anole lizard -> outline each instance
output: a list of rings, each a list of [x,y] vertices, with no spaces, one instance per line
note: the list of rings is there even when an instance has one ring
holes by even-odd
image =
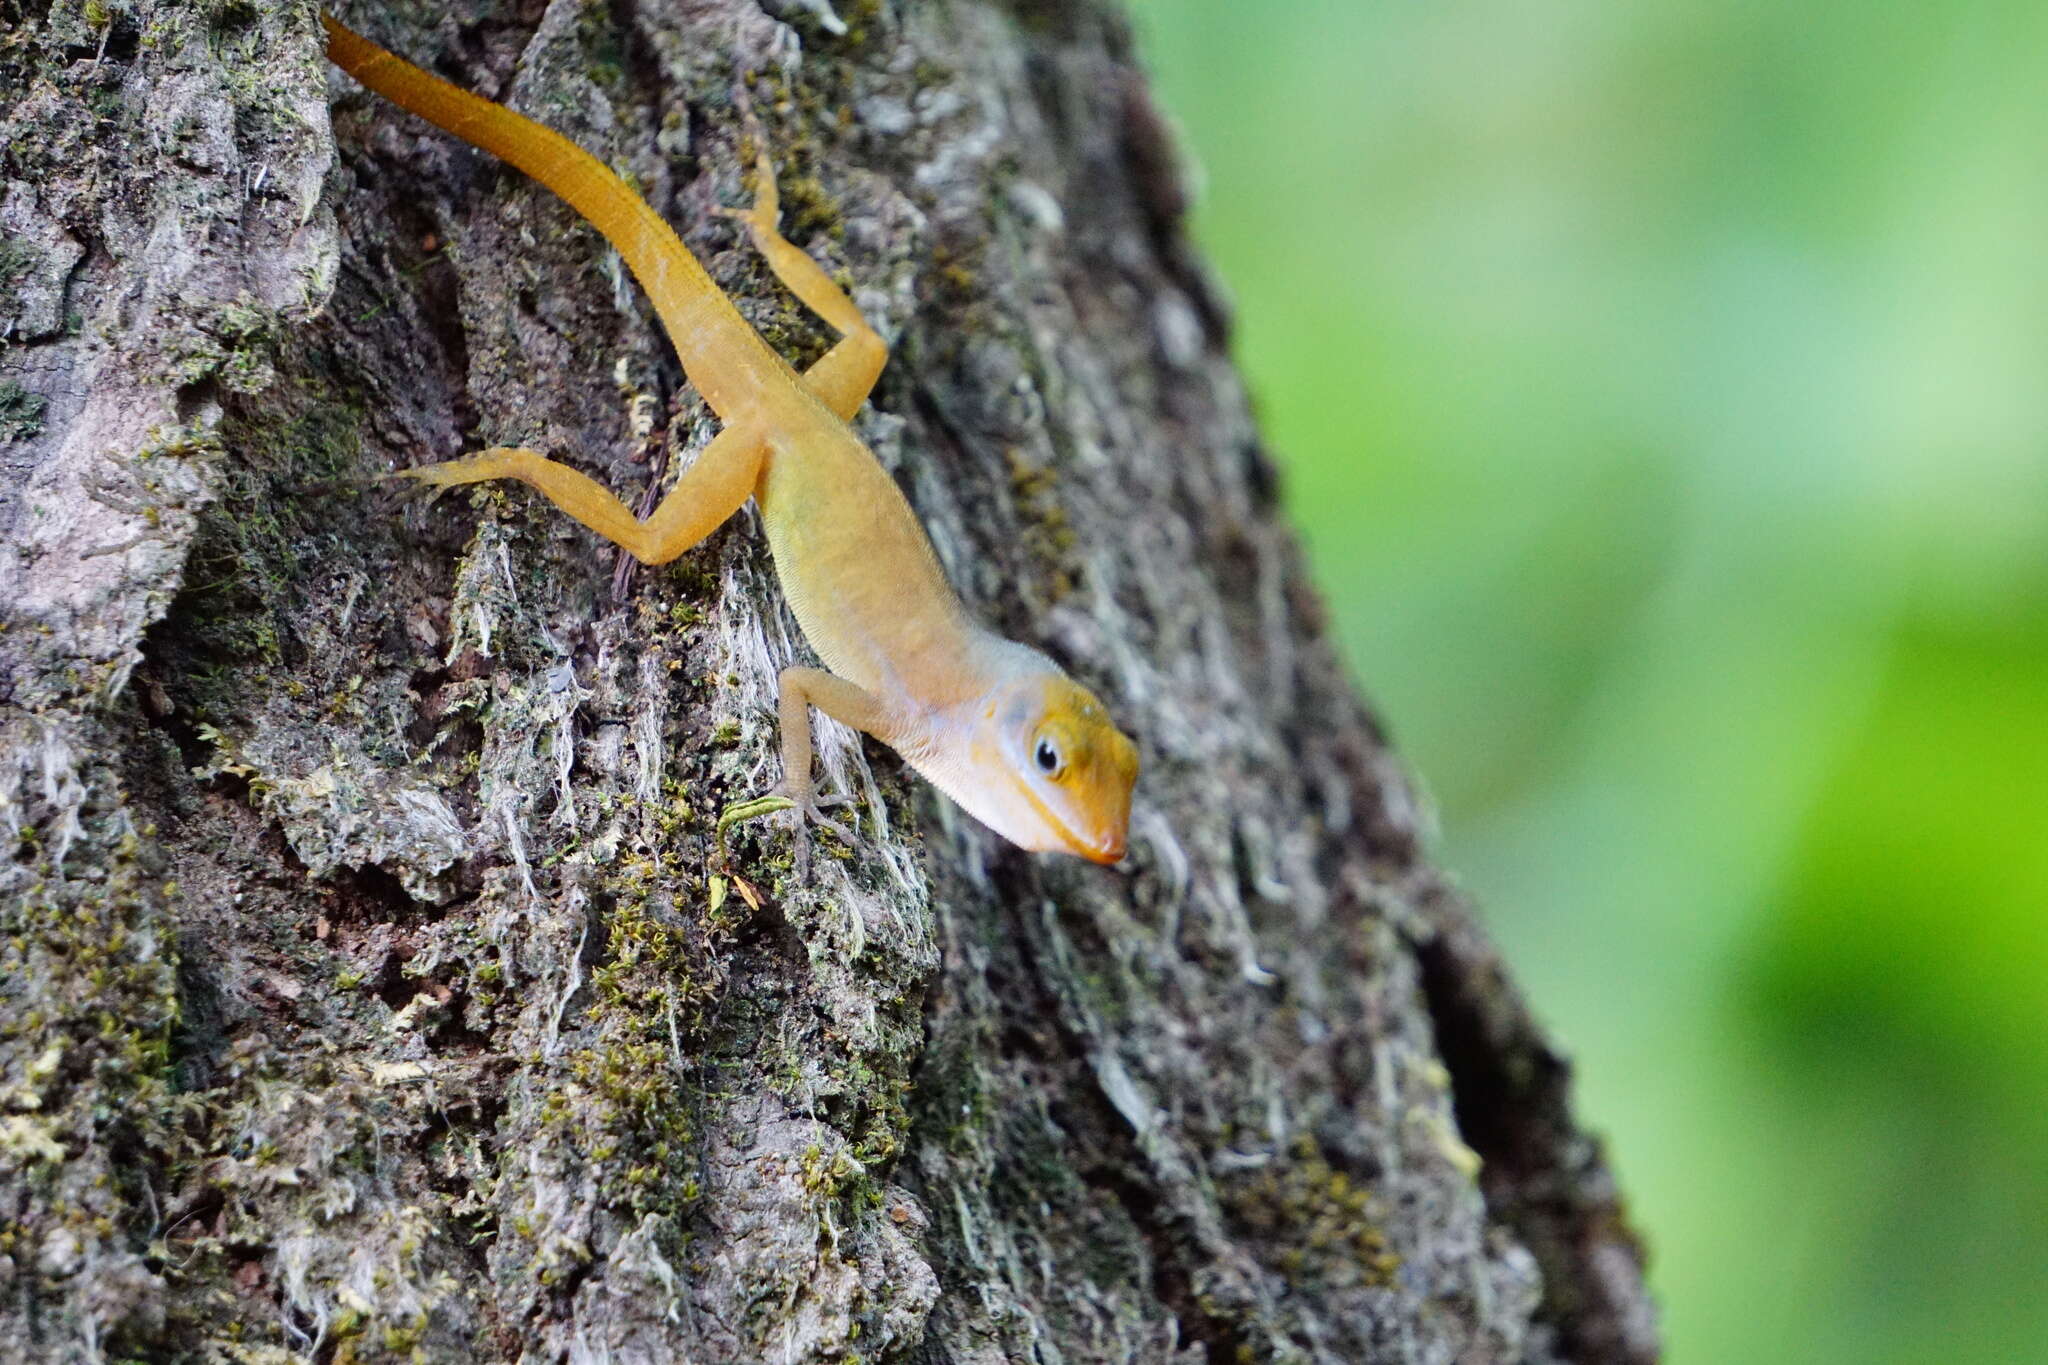
[[[821,820],[811,778],[810,706],[883,741],[968,812],[1025,850],[1066,852],[1106,864],[1123,857],[1138,753],[1097,699],[1039,651],[996,635],[972,620],[943,577],[928,539],[898,487],[848,425],[887,361],[886,345],[816,262],[780,235],[774,169],[761,142],[755,205],[726,213],[740,221],[779,279],[842,338],[801,377],[754,331],[665,222],[611,171],[558,133],[421,70],[323,15],[330,59],[369,89],[528,174],[568,203],[610,242],[648,293],[688,375],[724,425],[644,523],[596,480],[530,450],[500,447],[403,474],[439,486],[503,478],[526,481],[570,515],[648,564],[668,562],[700,542],[752,497],[760,510],[779,578],[805,636],[828,668],[786,667],[778,678],[783,776],[774,793],[797,809],[799,861],[805,856],[805,821]]]

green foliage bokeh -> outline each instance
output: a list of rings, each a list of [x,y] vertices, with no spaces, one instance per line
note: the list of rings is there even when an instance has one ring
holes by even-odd
[[[1141,47],[1204,179],[1196,232],[1238,304],[1238,348],[1354,668],[1439,807],[1445,860],[1478,893],[1536,1005],[1580,1063],[1582,1113],[1607,1135],[1653,1257],[1672,1360],[1957,1365],[2048,1360],[2048,240],[2048,6],[2004,0],[1938,6],[1657,3],[1139,0]]]

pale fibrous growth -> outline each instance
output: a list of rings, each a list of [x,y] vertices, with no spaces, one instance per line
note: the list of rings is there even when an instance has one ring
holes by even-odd
[[[886,346],[842,289],[779,232],[776,176],[761,138],[754,206],[733,212],[779,279],[842,338],[800,376],[753,330],[664,221],[599,161],[550,129],[424,72],[324,15],[331,60],[371,90],[534,177],[602,232],[647,291],[689,377],[725,425],[645,521],[590,477],[528,449],[496,448],[404,474],[437,487],[510,477],[538,489],[571,516],[649,564],[667,563],[701,541],[751,498],[756,502],[791,610],[826,668],[789,667],[779,675],[782,782],[756,809],[797,808],[799,862],[803,861],[805,821],[822,819],[812,784],[810,707],[882,740],[972,815],[1020,847],[1115,863],[1123,857],[1138,753],[1098,699],[1037,650],[999,637],[971,619],[941,573],[927,536],[900,490],[848,425],[887,362]]]

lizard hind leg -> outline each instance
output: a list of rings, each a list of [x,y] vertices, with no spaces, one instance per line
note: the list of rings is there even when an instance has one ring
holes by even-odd
[[[779,230],[779,194],[776,173],[765,135],[749,104],[742,104],[746,126],[756,146],[756,200],[750,209],[723,209],[721,213],[741,223],[776,277],[808,308],[841,335],[841,339],[805,376],[806,387],[842,419],[850,419],[870,392],[888,360],[888,347],[843,288],[808,254],[787,240]]]
[[[519,480],[545,494],[555,505],[586,526],[630,550],[641,537],[641,524],[628,508],[598,482],[579,471],[527,449],[498,447],[430,466],[397,471],[397,476],[438,488],[501,479]]]
[[[756,432],[729,427],[714,438],[678,480],[651,517],[643,523],[616,495],[586,474],[527,449],[498,447],[436,465],[400,471],[397,476],[438,487],[509,478],[523,482],[545,494],[559,509],[648,564],[667,563],[698,543],[736,512],[753,491],[765,448]]]

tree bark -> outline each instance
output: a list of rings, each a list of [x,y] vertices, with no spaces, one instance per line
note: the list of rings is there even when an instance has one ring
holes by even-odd
[[[313,9],[240,0],[0,1],[0,600],[0,1359],[47,1361],[1649,1361],[1657,1353],[1640,1258],[1600,1152],[1569,1113],[1565,1064],[1531,1021],[1485,937],[1420,849],[1415,799],[1339,666],[1226,351],[1227,313],[1182,236],[1180,178],[1118,15],[1086,0],[750,0],[351,6],[343,18],[435,70],[556,126],[632,178],[782,352],[804,365],[828,342],[713,209],[747,201],[737,86],[750,88],[782,171],[789,232],[851,285],[896,354],[858,429],[905,487],[969,605],[1097,686],[1145,753],[1129,861],[1115,871],[1019,853],[970,823],[881,749],[824,724],[825,783],[858,796],[859,841],[797,882],[778,820],[713,837],[720,808],[773,782],[775,670],[804,652],[749,513],[671,567],[638,571],[522,488],[483,487],[427,504],[363,477],[493,444],[533,445],[651,498],[713,425],[603,241],[539,187],[359,90],[323,64]]]

